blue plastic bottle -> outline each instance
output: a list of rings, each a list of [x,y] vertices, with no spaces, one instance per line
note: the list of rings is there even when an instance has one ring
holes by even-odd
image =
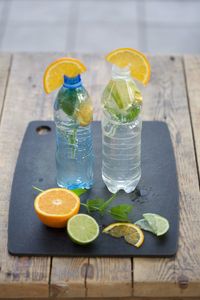
[[[80,75],[76,76],[78,77],[71,78],[64,76],[64,83],[62,87],[59,91],[54,104],[54,118],[56,126],[56,155],[57,177],[57,182],[58,186],[70,189],[83,188],[90,189],[93,183],[93,153],[91,129],[92,113],[92,104],[88,93],[84,87],[83,87]]]

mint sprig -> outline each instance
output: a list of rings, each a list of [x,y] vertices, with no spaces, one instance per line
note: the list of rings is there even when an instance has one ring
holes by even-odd
[[[100,211],[102,206],[103,206],[104,202],[104,200],[100,198],[97,198],[93,199],[87,200],[86,205],[85,203],[81,203],[81,205],[86,207],[89,213],[93,212],[94,211]]]
[[[110,209],[110,216],[114,219],[120,221],[126,221],[124,222],[129,221],[129,213],[132,211],[133,207],[132,205],[127,204],[123,204],[115,206]]]
[[[73,192],[78,196],[80,196],[88,191],[87,189],[83,189],[79,188],[80,189],[75,189],[71,191]]]
[[[128,222],[130,221],[129,217],[129,213],[132,211],[133,207],[132,205],[126,204],[122,204],[114,206],[109,209],[110,206],[113,201],[116,197],[116,194],[114,194],[106,201],[101,198],[90,199],[85,203],[81,203],[81,205],[85,207],[87,209],[88,213],[97,212],[102,216],[106,214],[107,214],[115,220],[123,222]]]
[[[35,186],[33,186],[31,187],[39,192],[42,192],[45,191]]]

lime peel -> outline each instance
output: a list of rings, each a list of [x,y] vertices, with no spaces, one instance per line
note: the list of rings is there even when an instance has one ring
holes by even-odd
[[[154,234],[158,236],[161,236],[165,234],[169,229],[169,223],[167,219],[157,214],[150,213],[147,213],[143,214],[143,219],[138,220],[135,224],[139,226],[142,229],[146,231],[152,232]]]
[[[152,233],[155,233],[151,226],[149,224],[145,219],[141,219],[136,222],[134,223],[137,225],[142,229],[146,231],[148,231]]]

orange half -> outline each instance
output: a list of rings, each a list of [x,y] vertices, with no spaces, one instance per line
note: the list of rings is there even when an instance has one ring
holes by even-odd
[[[52,188],[54,189],[49,189],[39,194],[36,198],[34,203],[34,207],[37,215],[41,222],[50,227],[57,228],[61,228],[66,226],[67,220],[78,213],[80,208],[80,198],[73,192],[64,188]]]
[[[147,84],[150,78],[151,71],[150,66],[150,64],[146,56],[142,53],[134,49],[130,48],[120,48],[111,52],[106,56],[106,60],[110,63],[116,65],[121,68],[128,67],[126,66],[130,67],[131,72],[131,76],[139,81],[145,85]]]
[[[44,89],[47,94],[48,94],[57,89],[63,84],[63,79],[64,75],[65,75],[72,78],[86,71],[86,68],[82,62],[77,59],[71,58],[63,57],[51,63],[47,68],[44,74],[43,81]]]

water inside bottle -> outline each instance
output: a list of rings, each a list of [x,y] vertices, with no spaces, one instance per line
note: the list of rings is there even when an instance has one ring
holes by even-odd
[[[129,193],[135,189],[140,179],[141,175],[140,157],[141,155],[140,151],[141,145],[141,129],[142,123],[140,118],[130,123],[122,124],[118,122],[115,122],[110,119],[104,114],[102,123],[103,137],[103,149],[102,176],[104,181],[110,192],[115,193],[122,188],[125,192]]]
[[[141,168],[140,164],[141,160],[141,133],[142,123],[140,114],[142,102],[142,96],[136,85],[130,75],[130,70],[127,68],[122,69],[114,66],[112,72],[112,78],[106,87],[103,94],[102,99],[103,112],[102,127],[102,178],[110,192],[115,193],[121,189],[128,193],[129,193],[135,189],[141,177]]]
[[[85,188],[88,189],[92,187],[93,181],[93,163],[92,144],[91,129],[90,125],[85,127],[76,127],[72,124],[60,122],[56,125],[57,139],[56,164],[57,166],[57,182],[60,187],[65,187],[69,189]]]
[[[89,189],[93,184],[93,159],[92,138],[91,131],[92,109],[91,101],[87,92],[83,86],[82,86],[80,75],[74,78],[69,78],[65,77],[64,84],[57,96],[54,106],[54,118],[56,126],[56,158],[57,180],[58,186],[70,189],[84,188]]]

